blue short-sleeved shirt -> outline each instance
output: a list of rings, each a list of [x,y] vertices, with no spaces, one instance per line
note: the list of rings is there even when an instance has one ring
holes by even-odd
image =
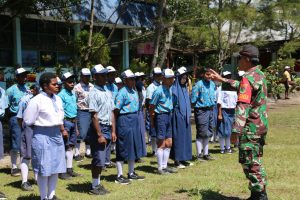
[[[161,84],[155,81],[154,81],[147,87],[146,92],[146,99],[151,99],[154,92],[160,85]]]
[[[17,118],[23,119],[21,118],[23,118],[23,114],[25,110],[26,109],[29,102],[33,97],[33,95],[32,94],[28,94],[24,96],[23,96],[20,101],[19,105],[19,109],[17,114]]]
[[[133,89],[131,89],[126,86],[125,86],[121,89],[120,89],[116,97],[115,102],[115,108],[120,110],[120,113],[123,114],[137,112],[139,109],[139,100],[137,91]]]
[[[72,91],[67,90],[64,88],[59,92],[58,96],[62,99],[63,104],[64,112],[66,118],[73,118],[77,116],[77,106],[76,102],[77,102],[75,93]]]
[[[100,124],[111,125],[112,117],[112,112],[114,109],[114,102],[112,98],[112,93],[103,87],[95,85],[93,89],[89,92],[87,99],[87,100],[89,107],[89,111],[92,112],[97,112],[97,116]]]
[[[105,85],[105,89],[111,92],[112,94],[113,101],[114,101],[118,93],[118,89],[117,85],[116,85],[113,83],[108,83]]]
[[[205,107],[209,107],[215,105],[216,103],[215,82],[211,81],[200,80],[193,86],[191,96],[191,102],[196,105],[194,106],[197,108]]]
[[[5,114],[5,110],[8,106],[8,101],[7,96],[4,89],[0,87],[0,118],[3,118]]]
[[[172,111],[173,109],[173,97],[171,88],[168,88],[162,85],[160,85],[154,92],[150,101],[150,104],[155,105],[155,112],[158,113],[168,113]]]
[[[14,84],[9,88],[7,90],[7,95],[9,103],[9,108],[10,112],[15,113],[15,115],[18,111],[18,106],[20,101],[23,96],[31,92],[30,91],[30,90],[26,84],[22,85],[18,84]]]

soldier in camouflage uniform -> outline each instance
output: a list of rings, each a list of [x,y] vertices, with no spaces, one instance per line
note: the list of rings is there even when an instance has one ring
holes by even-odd
[[[212,79],[229,83],[238,90],[238,103],[237,103],[235,120],[232,131],[233,134],[238,134],[240,142],[239,147],[239,161],[242,165],[245,174],[249,181],[249,189],[252,191],[249,200],[268,200],[266,190],[267,181],[265,169],[262,165],[263,147],[265,143],[265,139],[268,128],[267,104],[266,106],[267,98],[267,88],[266,79],[263,73],[258,66],[259,60],[259,52],[257,48],[251,45],[245,45],[239,53],[240,54],[239,61],[239,70],[242,70],[246,72],[240,81],[232,80],[223,78],[213,70],[212,73]]]

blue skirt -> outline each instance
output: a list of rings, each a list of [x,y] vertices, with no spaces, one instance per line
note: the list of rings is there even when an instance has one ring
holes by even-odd
[[[142,137],[139,130],[139,118],[138,113],[131,113],[127,114],[121,114],[118,116],[117,123],[117,131],[116,152],[116,160],[119,161],[135,160],[140,158],[144,156],[143,143]]]
[[[170,157],[174,160],[179,161],[184,161],[191,160],[192,158],[192,140],[191,123],[186,121],[186,118],[182,116],[178,108],[175,108],[173,113],[172,120],[172,133],[173,139]]]
[[[31,159],[31,151],[32,141],[33,131],[30,127],[26,126],[24,127],[26,128],[22,128],[21,137],[21,151],[20,153],[21,157],[22,157],[26,159]]]
[[[62,173],[66,173],[65,147],[64,142],[61,134],[59,126],[49,127],[44,127],[34,126],[33,130],[32,147],[32,164],[34,172],[38,173],[38,175],[43,176],[50,176],[53,174]]]
[[[232,126],[234,121],[235,109],[222,109],[222,113],[223,119],[222,121],[218,121],[217,126],[217,132],[219,137],[230,137],[232,129]]]
[[[204,139],[212,137],[214,129],[215,129],[213,117],[214,116],[213,111],[213,109],[202,108],[196,109],[198,108],[195,108],[194,115],[195,115],[196,131],[197,131],[196,136],[197,139]]]
[[[146,156],[147,155],[146,146],[146,133],[145,135],[146,131],[145,125],[144,112],[141,110],[139,110],[138,113],[138,120],[139,130],[142,141],[141,147],[143,152],[142,155],[142,156]]]

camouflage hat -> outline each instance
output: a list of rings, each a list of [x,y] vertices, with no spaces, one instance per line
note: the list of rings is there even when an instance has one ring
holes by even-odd
[[[244,46],[243,46],[241,51],[239,53],[240,55],[252,58],[258,58],[259,56],[259,52],[258,48],[252,45],[246,45]]]

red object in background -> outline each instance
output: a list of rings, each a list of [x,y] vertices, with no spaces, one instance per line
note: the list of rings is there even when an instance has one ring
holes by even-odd
[[[32,82],[36,82],[36,74],[32,73],[28,74],[27,75],[27,81]]]
[[[152,55],[154,52],[154,43],[152,42],[147,42],[145,43],[139,43],[137,46],[137,54],[142,55]]]

